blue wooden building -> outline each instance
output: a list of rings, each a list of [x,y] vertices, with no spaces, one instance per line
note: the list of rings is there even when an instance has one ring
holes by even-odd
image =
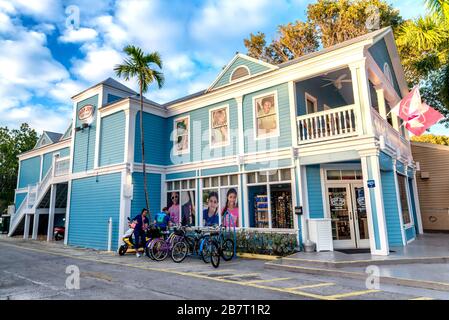
[[[221,220],[223,210],[231,211],[238,228],[247,228],[270,232],[295,233],[300,241],[311,239],[320,244],[319,249],[330,250],[337,248],[369,248],[373,255],[388,255],[391,247],[405,246],[422,231],[415,177],[415,164],[411,155],[409,137],[400,120],[388,112],[408,91],[391,28],[385,28],[279,65],[272,65],[241,54],[235,56],[206,90],[163,104],[144,99],[143,123],[146,152],[145,158],[150,201],[150,211],[152,215],[167,205],[173,218],[183,224],[203,226],[209,214],[217,214]],[[73,121],[63,135],[45,131],[35,148],[19,156],[20,165],[10,235],[19,234],[34,238],[46,233],[51,241],[53,226],[64,223],[67,228],[65,242],[70,245],[101,249],[108,248],[109,223],[112,228],[112,249],[117,248],[126,226],[127,217],[137,215],[145,205],[143,186],[139,100],[137,93],[110,78],[73,96]],[[301,206],[303,214],[294,213]]]

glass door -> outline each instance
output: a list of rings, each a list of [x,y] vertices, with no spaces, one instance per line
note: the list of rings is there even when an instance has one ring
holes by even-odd
[[[369,237],[368,220],[366,208],[364,189],[362,184],[351,184],[353,204],[354,219],[356,242],[357,248],[370,248]]]
[[[327,198],[330,217],[332,221],[332,234],[335,248],[356,248],[356,239],[353,220],[353,207],[351,199],[351,189],[349,184],[336,184],[334,185],[327,185]]]

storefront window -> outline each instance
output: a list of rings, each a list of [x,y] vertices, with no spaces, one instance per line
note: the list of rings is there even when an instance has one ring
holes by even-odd
[[[280,170],[272,170],[264,172],[256,172],[258,174],[248,173],[248,196],[250,203],[249,207],[250,227],[259,228],[277,228],[290,229],[294,227],[293,220],[293,208],[291,180],[291,169],[284,169]]]
[[[195,211],[196,213],[195,204],[195,195],[196,181],[197,180],[193,179],[179,181],[167,182],[167,207],[170,213],[170,218],[173,224],[180,224],[184,226],[195,226]]]
[[[398,174],[397,175],[398,185],[401,204],[402,213],[403,221],[404,224],[410,224],[411,220],[409,208],[408,204],[406,186],[406,177],[402,175]]]
[[[202,226],[210,226],[220,224],[227,226],[236,227],[240,227],[240,215],[238,199],[238,175],[231,175],[227,176],[213,177],[207,178],[203,178],[202,203]]]
[[[346,180],[362,180],[363,178],[361,170],[326,170],[326,176],[327,180],[333,181]]]

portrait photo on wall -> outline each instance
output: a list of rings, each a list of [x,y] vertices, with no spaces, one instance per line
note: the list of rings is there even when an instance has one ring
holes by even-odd
[[[184,226],[195,226],[195,191],[181,191],[181,225]]]
[[[257,123],[257,130],[256,132],[257,136],[271,135],[276,133],[278,129],[277,116],[277,106],[275,96],[276,95],[272,94],[255,99],[255,111]]]
[[[186,118],[182,118],[175,120],[175,149],[176,153],[181,154],[187,152],[189,149],[189,117],[184,117]]]
[[[239,217],[238,194],[238,188],[222,188],[220,196],[221,200],[221,220],[223,225],[227,227],[239,227]],[[228,215],[224,214],[228,213]]]
[[[210,121],[211,125],[211,145],[214,146],[226,145],[229,141],[228,122],[228,108],[226,107],[213,110],[210,113],[211,117]]]
[[[218,190],[214,189],[209,190],[203,190],[202,201],[203,199],[202,226],[209,227],[219,225],[219,197]]]
[[[167,204],[168,210],[170,214],[170,221],[174,224],[179,224],[180,220],[180,207],[179,202],[180,204],[180,198],[179,200],[180,195],[179,192],[173,192],[168,192],[167,195]]]

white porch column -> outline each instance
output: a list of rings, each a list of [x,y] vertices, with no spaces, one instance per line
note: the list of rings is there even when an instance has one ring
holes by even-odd
[[[416,170],[413,170],[413,178],[412,185],[414,197],[415,198],[411,200],[415,202],[415,207],[417,219],[418,220],[414,222],[417,223],[418,227],[419,234],[423,234],[422,218],[421,215],[420,204],[418,190],[416,180]]]
[[[389,247],[388,238],[384,208],[379,159],[379,150],[372,150],[374,151],[360,152],[363,176],[363,182],[365,193],[365,200],[368,217],[368,221],[370,244],[371,254],[376,255],[389,255]],[[375,187],[371,188],[368,188],[368,180],[374,180]]]
[[[71,206],[71,194],[72,184],[72,180],[69,180],[68,182],[67,201],[65,220],[65,231],[64,244],[68,246],[69,230],[70,210]]]
[[[32,238],[33,240],[37,240],[39,225],[39,220],[40,216],[36,209],[36,212],[34,214],[33,227],[32,234]]]
[[[57,185],[53,184],[51,186],[50,195],[49,214],[48,219],[47,240],[48,241],[52,241],[53,239],[54,218],[55,216],[55,205],[56,197]]]
[[[128,167],[126,170],[122,171],[121,178],[121,196],[120,207],[119,230],[118,241],[117,246],[119,247],[121,243],[121,236],[124,234],[126,225],[127,218],[131,213],[131,202],[133,194],[132,180],[132,176]]]
[[[295,167],[297,178],[297,184],[299,196],[299,203],[301,207],[302,205],[303,211],[303,215],[300,216],[301,225],[302,241],[304,242],[309,239],[309,233],[307,221],[309,218],[309,210],[307,190],[306,165],[299,165],[299,160],[296,160],[296,169]]]
[[[367,134],[373,134],[373,124],[371,112],[371,104],[368,77],[366,69],[366,65],[365,61],[360,61],[350,66],[353,89],[354,98],[354,102],[357,107],[356,112],[357,119],[356,123],[358,131]]]
[[[23,239],[28,239],[29,237],[30,221],[30,216],[29,214],[25,214],[24,230]]]
[[[386,120],[387,120],[387,114],[385,100],[383,88],[376,88],[376,91],[378,103],[379,112],[382,118]]]

